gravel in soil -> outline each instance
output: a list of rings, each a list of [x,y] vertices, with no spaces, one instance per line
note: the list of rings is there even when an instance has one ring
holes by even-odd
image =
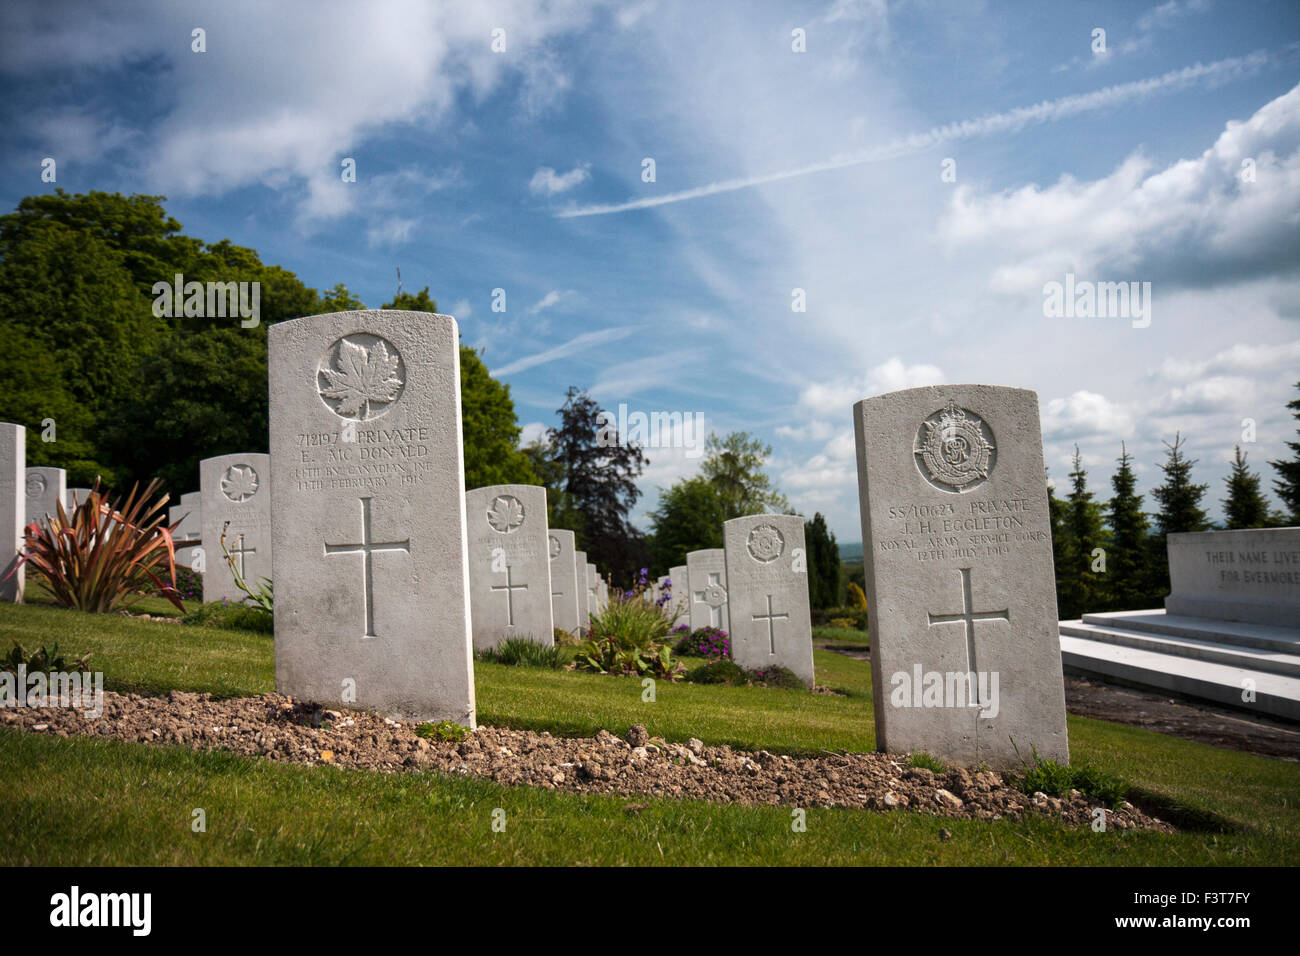
[[[415,725],[364,712],[323,710],[276,694],[217,700],[210,695],[175,691],[160,697],[104,692],[104,714],[93,720],[70,708],[0,708],[0,726],[63,737],[86,736],[232,752],[280,762],[382,772],[430,772],[476,776],[507,784],[575,792],[688,798],[740,804],[909,810],[947,818],[1018,819],[1034,815],[1054,816],[1071,826],[1091,826],[1098,801],[1073,790],[1063,797],[1022,793],[1001,772],[955,769],[939,773],[910,766],[905,756],[879,753],[826,753],[814,757],[782,755],[709,745],[693,738],[684,744],[657,738],[639,723],[623,739],[601,729],[594,738],[559,738],[548,733],[484,726],[457,743],[418,736]],[[1108,829],[1173,831],[1173,827],[1128,804],[1106,814]]]

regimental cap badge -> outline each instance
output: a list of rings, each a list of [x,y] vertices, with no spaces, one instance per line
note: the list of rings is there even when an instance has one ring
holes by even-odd
[[[986,422],[977,415],[949,400],[945,407],[925,419],[918,430],[914,451],[918,468],[929,483],[940,490],[951,493],[964,493],[972,490],[988,480],[996,461],[996,451],[991,431]]]

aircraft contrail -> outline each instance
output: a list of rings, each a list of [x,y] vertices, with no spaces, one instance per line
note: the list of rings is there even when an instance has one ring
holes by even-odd
[[[756,186],[820,172],[887,160],[928,150],[936,145],[1021,129],[1029,125],[1047,123],[1154,95],[1171,92],[1198,84],[1222,83],[1256,71],[1272,59],[1267,52],[1257,51],[1245,56],[1226,58],[1206,64],[1200,63],[1153,77],[1112,86],[1086,93],[1067,96],[973,119],[958,121],[852,153],[838,154],[826,160],[790,169],[754,176],[725,180],[680,191],[618,203],[570,207],[555,213],[555,218],[571,218],[610,214],[653,207]]]

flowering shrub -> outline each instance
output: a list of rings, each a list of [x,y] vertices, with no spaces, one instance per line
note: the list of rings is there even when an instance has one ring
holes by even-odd
[[[731,658],[731,648],[730,639],[726,631],[710,625],[691,631],[683,626],[674,631],[685,631],[678,639],[675,650],[678,655],[705,658],[711,660]]]
[[[579,648],[575,663],[576,669],[611,674],[641,674],[650,673],[659,678],[676,681],[681,675],[682,669],[672,658],[670,631],[671,623],[659,606],[644,600],[644,586],[648,579],[647,569],[642,569],[638,580],[628,590],[612,595],[609,604],[600,611],[591,614],[586,637]]]

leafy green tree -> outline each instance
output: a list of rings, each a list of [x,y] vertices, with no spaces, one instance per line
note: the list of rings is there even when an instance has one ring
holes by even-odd
[[[805,522],[805,538],[810,605],[814,610],[843,606],[844,596],[841,580],[841,569],[839,553],[834,534],[829,529],[824,517],[820,512],[816,512],[812,520]]]
[[[564,465],[556,457],[554,450],[546,440],[542,435],[520,449],[547,492],[548,527],[573,531],[577,533],[582,530],[583,522],[582,514],[565,490],[566,474]]]
[[[475,350],[461,344],[460,356],[462,424],[466,489],[498,484],[542,484],[529,458],[519,447],[521,433],[509,387],[493,378]],[[437,313],[437,305],[426,287],[418,293],[401,292],[381,308]],[[336,286],[334,292],[344,287]]]
[[[721,498],[728,519],[753,514],[786,512],[789,508],[788,501],[776,488],[764,468],[772,453],[770,446],[744,432],[733,432],[720,439],[712,433],[706,443],[706,452],[700,473],[712,484]]]
[[[338,283],[322,296],[320,304],[321,313],[361,310],[365,309],[365,304],[358,297],[351,293],[343,283]]]
[[[564,468],[566,497],[583,517],[577,539],[590,560],[625,580],[630,579],[648,554],[648,543],[630,524],[629,515],[640,495],[635,481],[649,462],[640,448],[624,441],[610,423],[612,419],[585,391],[572,386],[567,390],[565,404],[559,409],[560,427],[548,429],[547,440],[554,450],[555,460]]]
[[[652,570],[663,573],[665,569],[683,563],[689,551],[722,547],[722,523],[727,520],[722,499],[708,479],[698,475],[677,481],[672,487],[661,491],[657,508],[649,514],[653,532],[649,538]]]
[[[1286,445],[1291,451],[1291,459],[1282,459],[1268,462],[1277,474],[1274,484],[1274,490],[1289,511],[1289,523],[1300,526],[1300,441],[1286,441]],[[1293,417],[1300,421],[1300,397],[1288,403],[1286,407],[1293,411]],[[1296,382],[1295,388],[1300,389],[1300,382]],[[1300,427],[1296,433],[1300,437]]]
[[[15,229],[11,216],[0,217],[0,338],[6,345],[0,352],[0,419],[25,424],[30,462],[66,468],[73,483],[91,482],[97,474],[114,486],[132,475],[102,449],[98,434],[113,415],[115,405],[137,393],[142,386],[139,359],[152,351],[167,328],[152,315],[147,298],[136,288],[122,254],[96,235],[56,222],[37,220]],[[42,442],[42,421],[55,421],[55,442]]]
[[[1106,504],[1106,515],[1110,528],[1110,543],[1107,553],[1107,572],[1110,596],[1109,610],[1133,610],[1150,606],[1152,599],[1148,567],[1148,545],[1149,523],[1142,509],[1143,496],[1136,493],[1136,477],[1132,467],[1132,460],[1122,442],[1118,469],[1111,479],[1113,495]]]
[[[1230,474],[1224,478],[1229,496],[1223,502],[1227,529],[1245,529],[1266,527],[1271,523],[1268,504],[1261,490],[1261,476],[1247,468],[1247,457],[1237,445]]]
[[[160,281],[172,282],[177,271],[192,279],[191,267],[200,254],[203,241],[180,234],[181,224],[167,214],[163,207],[164,196],[112,194],[98,191],[72,195],[60,188],[53,192],[25,197],[18,203],[14,213],[0,217],[0,255],[7,259],[10,250],[31,243],[40,230],[52,224],[117,250],[132,282],[141,294],[150,296],[154,283]]]

